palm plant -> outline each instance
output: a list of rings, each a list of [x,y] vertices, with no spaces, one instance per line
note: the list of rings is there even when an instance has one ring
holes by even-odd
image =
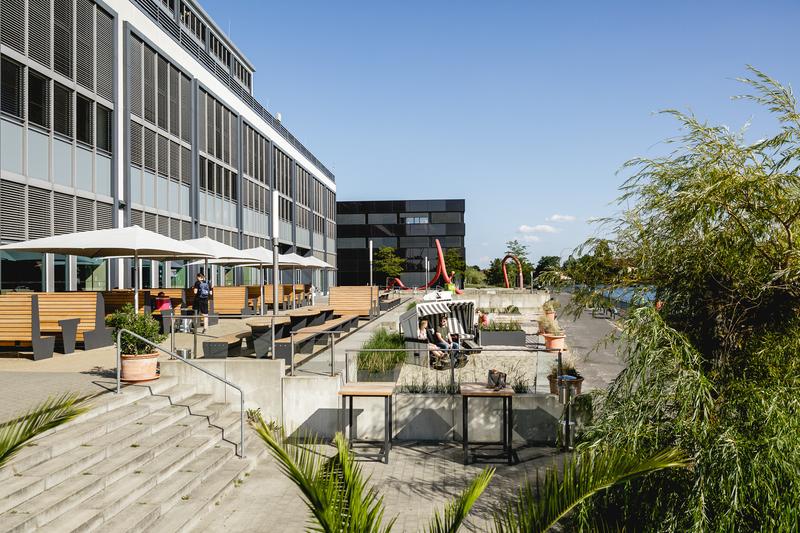
[[[259,415],[249,422],[276,460],[283,473],[300,489],[305,503],[312,515],[310,529],[323,532],[386,533],[391,531],[396,519],[392,518],[383,526],[385,510],[383,498],[374,488],[367,486],[368,480],[363,474],[350,451],[347,442],[340,432],[334,438],[336,453],[329,457],[320,452],[320,441],[314,437],[308,436],[293,444],[289,443],[282,431],[277,431]],[[446,506],[443,515],[435,514],[431,521],[429,531],[437,533],[457,531],[494,474],[494,469],[486,469],[453,501]]]
[[[495,515],[495,526],[498,533],[517,532],[545,532],[562,520],[580,503],[614,485],[623,483],[659,470],[675,468],[687,468],[692,464],[686,455],[678,449],[669,449],[645,458],[620,448],[590,448],[564,460],[562,476],[556,468],[548,470],[541,487],[537,476],[536,489],[528,482],[521,488],[516,499]]]
[[[48,399],[32,409],[24,415],[0,427],[0,468],[3,468],[6,464],[28,441],[50,429],[68,422],[87,410],[88,406],[78,395],[69,393],[61,396]]]

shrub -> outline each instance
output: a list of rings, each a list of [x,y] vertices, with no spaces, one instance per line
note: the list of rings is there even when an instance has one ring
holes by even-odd
[[[569,356],[562,356],[562,375],[566,375],[573,376],[577,378],[581,378],[582,376],[575,366],[575,362],[573,358]],[[549,377],[556,377],[558,371],[558,367],[557,363],[552,364],[550,368]]]
[[[545,319],[543,326],[544,334],[561,336],[565,333],[563,329],[559,325],[557,320]]]
[[[403,336],[398,333],[391,333],[383,328],[378,328],[362,346],[362,350],[358,355],[358,369],[367,371],[371,374],[387,373],[399,365],[405,362],[406,354],[404,350],[405,344]],[[398,351],[380,352],[369,351],[372,350],[382,350],[385,349],[398,349]]]
[[[518,321],[512,321],[490,321],[487,325],[481,326],[481,330],[486,331],[521,331],[522,327]]]
[[[162,342],[167,336],[160,333],[160,326],[158,321],[146,314],[139,314],[135,312],[132,304],[127,304],[106,318],[106,326],[113,328],[113,333],[115,340],[119,331],[123,329],[133,332],[154,344]],[[153,353],[156,349],[151,345],[130,335],[123,333],[121,337],[121,353],[127,355],[137,355]]]

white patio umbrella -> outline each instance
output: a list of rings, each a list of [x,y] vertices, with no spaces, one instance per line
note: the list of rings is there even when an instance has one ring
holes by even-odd
[[[248,254],[244,251],[207,237],[185,240],[184,242],[200,250],[206,251],[209,255],[204,261],[204,272],[208,277],[208,264],[221,265],[239,265],[248,262],[257,262],[257,258]],[[196,262],[190,264],[197,264]]]
[[[138,260],[142,258],[201,258],[211,256],[206,252],[199,250],[188,244],[133,225],[126,227],[73,233],[37,239],[0,246],[0,250],[63,254],[98,258],[119,257],[134,257],[134,307],[138,310],[138,293],[139,289]]]

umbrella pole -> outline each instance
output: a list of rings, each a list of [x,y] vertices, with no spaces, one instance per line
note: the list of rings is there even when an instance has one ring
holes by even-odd
[[[279,290],[279,256],[277,239],[273,237],[273,300],[273,315],[278,315],[278,306],[279,298],[278,294]]]
[[[265,312],[265,290],[264,283],[265,279],[264,266],[262,262],[259,267],[260,275],[260,315],[264,316]]]
[[[135,252],[134,257],[134,310],[138,315],[139,286],[139,275],[140,271],[139,267],[138,252]]]

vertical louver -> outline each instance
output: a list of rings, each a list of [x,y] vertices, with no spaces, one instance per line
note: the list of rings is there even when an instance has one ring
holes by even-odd
[[[207,152],[206,144],[207,134],[211,126],[207,123],[206,116],[206,98],[204,92],[200,91],[198,97],[198,126],[199,124],[198,133],[198,150],[200,151]]]
[[[51,21],[50,0],[29,0],[28,7],[28,56],[49,68],[51,64]]]
[[[170,141],[170,168],[169,175],[171,179],[180,180],[180,146],[177,142]]]
[[[155,125],[155,52],[149,47],[145,45],[143,59],[144,63],[143,67],[144,79],[144,118]]]
[[[158,138],[158,173],[164,176],[168,176],[169,142],[167,138],[163,136],[159,135]]]
[[[59,235],[75,232],[75,224],[74,217],[75,213],[74,204],[74,196],[58,192],[54,192],[54,216],[53,221],[54,235]]]
[[[168,64],[164,58],[158,55],[157,90],[157,125],[161,128],[165,130],[168,128],[168,109],[167,98],[168,70]]]
[[[191,82],[188,77],[181,75],[181,135],[182,139],[188,142],[191,142],[191,112],[190,114],[192,96],[191,87]]]
[[[25,186],[18,183],[7,181],[0,181],[0,238],[7,241],[10,240],[17,241],[26,239],[24,223],[25,219]]]
[[[53,85],[53,123],[54,131],[72,138],[72,111],[73,107],[72,100],[72,90],[55,83]]]
[[[150,231],[158,231],[157,224],[157,218],[155,214],[151,213],[144,213],[144,228]]]
[[[185,147],[181,147],[181,181],[189,186],[191,182],[191,150]]]
[[[162,216],[158,216],[158,233],[164,236],[169,237],[169,218]]]
[[[129,73],[129,102],[131,113],[136,116],[142,117],[142,42],[131,34],[128,38],[128,51],[129,59],[128,63]]]
[[[90,231],[95,229],[94,220],[94,203],[92,200],[81,197],[77,197],[76,200],[77,205],[76,208],[77,231]]]
[[[180,110],[179,105],[180,83],[180,74],[176,68],[170,65],[169,72],[169,111],[170,115],[169,119],[170,127],[169,131],[176,136],[180,136]]]
[[[112,17],[102,10],[98,8],[96,12],[97,36],[97,46],[96,69],[97,94],[105,98],[110,101],[114,101],[113,87],[114,47],[114,23]]]
[[[170,226],[169,237],[176,239],[181,239],[180,232],[180,221],[176,219],[169,219]]]
[[[25,22],[24,18],[25,8],[25,4],[24,0],[3,0],[0,3],[0,41],[1,43],[25,54]]]
[[[32,187],[28,187],[28,212],[25,218],[28,222],[28,239],[47,237],[51,236],[51,206],[50,191],[43,189]]]
[[[24,82],[23,71],[23,67],[19,64],[4,57],[2,57],[2,68],[0,74],[0,78],[2,78],[2,89],[0,93],[0,108],[2,112],[10,114],[20,118],[24,118],[23,107]]]
[[[131,165],[142,166],[142,131],[143,127],[135,122],[131,122],[130,143],[130,149]]]
[[[49,129],[50,122],[49,109],[49,80],[29,69],[28,86],[28,120],[32,123]]]
[[[94,4],[89,0],[77,0],[76,7],[76,82],[86,88],[92,90],[94,89]]]
[[[97,148],[108,152],[112,152],[112,111],[102,106],[98,103],[96,106],[96,144]]]
[[[153,131],[146,128],[144,130],[144,164],[145,168],[155,172],[156,169],[156,133]]]
[[[73,20],[73,4],[72,0],[54,0],[54,26],[53,30],[54,40],[54,69],[65,76],[72,78]]]
[[[98,201],[96,207],[97,211],[97,229],[109,229],[113,227],[113,205],[104,203]]]
[[[181,224],[182,228],[182,232],[181,239],[185,240],[187,239],[191,239],[192,237],[192,226],[191,222],[187,221],[182,221]]]
[[[143,212],[138,210],[131,210],[131,221],[132,225],[136,225],[142,227],[144,227],[143,222]]]

